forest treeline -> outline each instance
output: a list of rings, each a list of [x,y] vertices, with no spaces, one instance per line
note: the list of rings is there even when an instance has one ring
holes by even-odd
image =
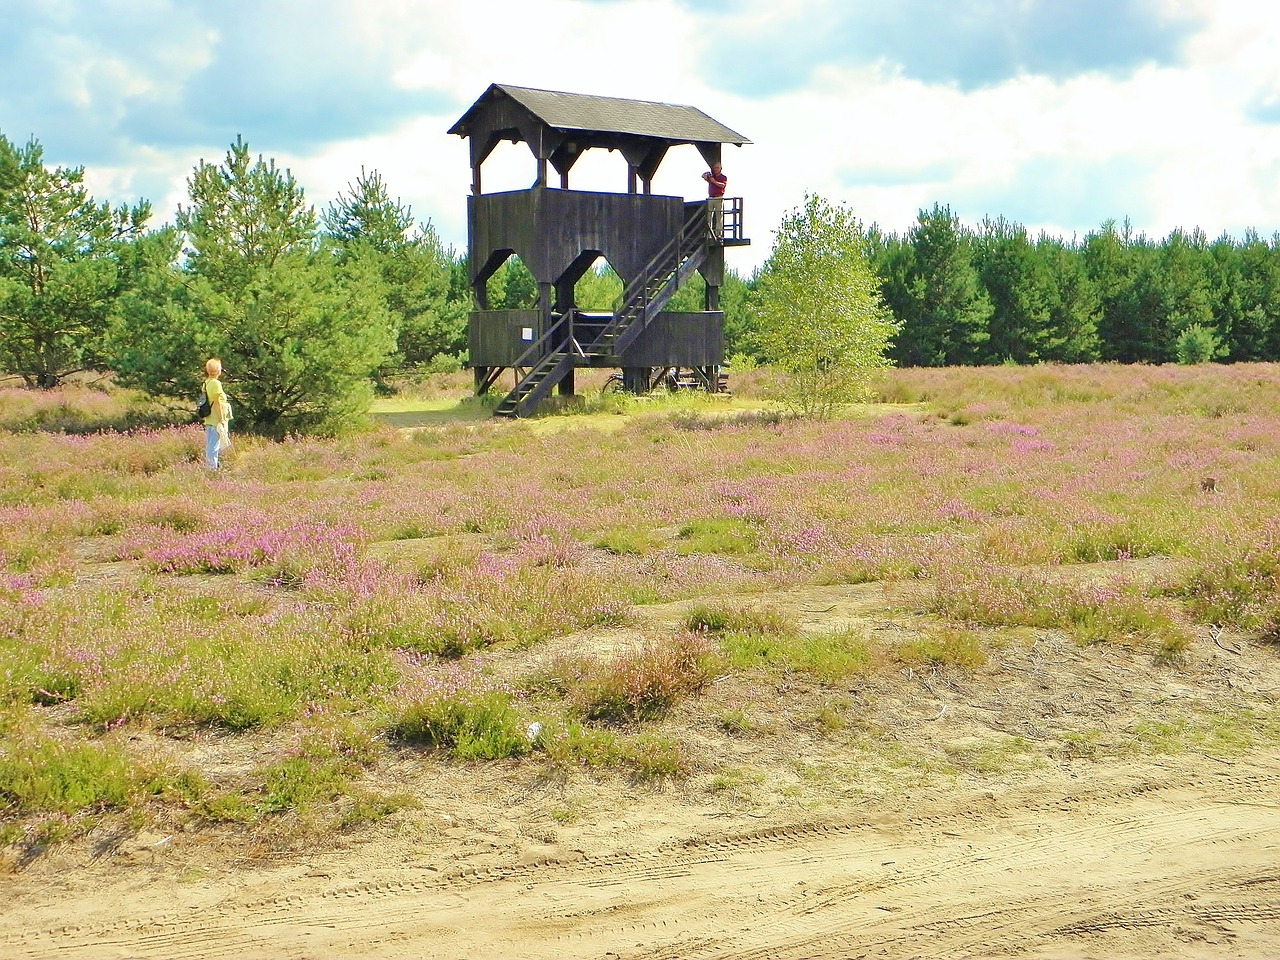
[[[966,227],[945,204],[920,211],[914,226],[904,234],[888,233],[873,225],[862,230],[862,251],[879,280],[881,295],[900,326],[888,353],[899,366],[923,366],[1106,362],[1143,363],[1280,360],[1280,233],[1265,241],[1253,231],[1238,239],[1224,235],[1210,242],[1201,230],[1175,230],[1159,241],[1135,231],[1129,223],[1107,222],[1080,240],[1030,234],[1024,226],[999,217]],[[749,298],[758,278],[729,271],[720,298],[726,317],[727,352],[767,362]],[[537,297],[533,278],[512,258],[501,273],[497,302],[512,307],[531,305]],[[622,284],[607,269],[603,275],[589,276],[577,293],[581,305],[606,309]],[[699,310],[703,293],[697,280],[679,293],[669,310]]]
[[[88,195],[82,168],[47,167],[37,140],[21,146],[0,135],[0,370],[42,388],[82,370],[112,371],[119,382],[162,396],[188,396],[196,388],[203,356],[221,355],[259,429],[280,434],[360,409],[373,383],[404,367],[456,367],[465,364],[467,314],[473,306],[465,255],[444,245],[429,221],[417,221],[376,172],[361,171],[346,191],[317,212],[290,174],[237,140],[219,165],[201,161],[188,179],[188,200],[169,223],[153,228],[149,203],[112,208]],[[1156,241],[1124,224],[1107,223],[1082,238],[1032,237],[1022,225],[1000,218],[966,227],[946,205],[934,204],[902,235],[859,225],[847,256],[864,256],[897,323],[888,356],[897,364],[922,366],[1105,361],[1128,363],[1280,360],[1280,235],[1207,238],[1200,230],[1177,230]],[[729,272],[721,292],[727,353],[769,363],[768,341],[754,312],[760,276]],[[515,256],[488,281],[493,310],[536,304],[536,282]],[[622,284],[606,263],[585,274],[576,290],[579,308],[608,310],[618,302]],[[667,309],[700,310],[704,293],[696,275]]]
[[[1082,238],[1067,240],[1042,234],[1033,238],[1023,226],[1003,219],[988,219],[974,227],[964,227],[947,206],[921,211],[914,227],[903,236],[868,230],[867,248],[886,301],[902,324],[891,353],[898,364],[927,366],[976,364],[1104,361],[1138,363],[1280,360],[1280,234],[1265,240],[1252,231],[1237,239],[1224,235],[1210,242],[1201,230],[1175,230],[1157,242],[1129,225],[1109,222]]]

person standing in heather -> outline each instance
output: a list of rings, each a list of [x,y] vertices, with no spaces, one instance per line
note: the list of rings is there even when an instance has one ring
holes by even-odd
[[[227,435],[229,421],[231,417],[230,406],[224,388],[220,381],[222,366],[220,359],[211,358],[205,362],[206,377],[203,388],[204,394],[210,405],[210,413],[204,418],[205,434],[205,461],[208,469],[215,471],[219,468],[219,460],[220,450],[228,444]]]

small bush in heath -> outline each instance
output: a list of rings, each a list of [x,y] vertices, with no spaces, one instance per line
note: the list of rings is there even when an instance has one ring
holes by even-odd
[[[424,663],[418,676],[406,681],[387,727],[388,733],[403,743],[424,745],[442,749],[461,759],[495,759],[526,755],[532,749],[526,726],[521,723],[508,691],[489,682],[470,666],[434,668]]]
[[[586,726],[575,720],[549,722],[538,738],[538,748],[553,762],[559,765],[598,771],[617,769],[628,771],[637,781],[651,781],[687,775],[690,765],[679,743],[669,738],[646,733],[629,736],[613,730]]]
[[[401,794],[386,794],[361,784],[364,772],[383,756],[386,749],[374,726],[366,720],[357,721],[349,716],[321,711],[308,717],[301,723],[298,742],[285,758],[259,769],[256,774],[261,784],[251,799],[255,812],[259,817],[286,811],[302,815],[318,826],[328,823],[344,829],[378,821],[396,810],[413,804],[412,799]]]
[[[332,618],[324,609],[280,609],[251,600],[190,595],[168,582],[130,590],[111,584],[93,585],[12,605],[0,596],[0,613],[17,612],[0,626],[0,696],[38,703],[72,703],[74,718],[106,730],[130,720],[178,726],[207,723],[234,730],[279,724],[321,704],[334,708],[380,702],[399,677],[388,651],[327,633]]]
[[[594,769],[601,769],[616,766],[625,755],[618,734],[613,730],[588,727],[575,720],[546,724],[538,740],[538,745],[548,758],[559,764]]]
[[[827,683],[838,682],[865,675],[873,669],[877,658],[865,635],[860,630],[845,629],[812,635],[808,634],[798,637],[792,655],[792,662],[795,668],[802,670]]]
[[[1132,645],[1154,641],[1161,656],[1173,655],[1191,643],[1191,633],[1179,622],[1165,601],[1145,595],[1139,587],[1124,582],[1073,584],[1022,574],[1011,574],[977,565],[966,569],[942,572],[935,578],[934,611],[961,623],[986,626],[1027,626],[1064,629],[1084,643],[1115,642]]]
[[[589,660],[585,674],[566,691],[569,702],[585,719],[613,722],[653,719],[664,714],[682,697],[701,689],[712,678],[716,657],[714,647],[705,636],[694,633],[684,633],[674,637],[649,643],[642,648],[608,661]]]
[[[366,642],[405,648],[451,658],[500,643],[527,645],[593,625],[616,625],[628,620],[627,604],[612,592],[610,585],[576,570],[538,565],[507,565],[492,557],[480,559],[474,567],[442,575],[431,582],[395,593],[381,589],[351,603],[345,615],[346,629],[365,638]]]
[[[734,518],[709,518],[695,520],[681,527],[678,534],[680,541],[676,552],[733,555],[737,556],[752,554],[757,550],[758,533],[748,522]]]
[[[969,670],[977,668],[987,662],[987,655],[982,646],[981,639],[974,631],[950,628],[932,631],[920,637],[899,645],[894,652],[896,659],[906,666],[954,666]]]
[[[640,734],[625,747],[626,763],[635,778],[641,781],[650,781],[687,776],[690,766],[679,744],[670,738],[648,734]]]
[[[765,636],[786,634],[794,631],[794,625],[781,613],[766,607],[733,607],[721,604],[705,604],[700,603],[692,606],[681,619],[686,630],[714,634],[735,633]]]
[[[746,709],[739,707],[734,707],[721,712],[717,718],[717,725],[720,730],[732,736],[745,736],[751,733],[753,729],[753,723],[750,715]]]
[[[347,569],[354,565],[360,536],[357,530],[318,523],[296,523],[274,529],[253,519],[242,524],[232,523],[197,533],[162,530],[154,532],[138,545],[135,555],[150,569],[164,573],[190,574],[203,573],[228,573],[256,569],[263,580],[276,585],[299,585],[313,572],[320,574]]]
[[[605,531],[595,538],[591,546],[616,554],[644,555],[652,552],[661,546],[662,540],[650,529],[639,527],[620,527]]]
[[[1280,616],[1280,524],[1265,529],[1253,542],[1224,544],[1186,577],[1184,582],[1171,592],[1183,598],[1191,615],[1200,622],[1248,629],[1264,627]]]
[[[42,738],[24,738],[10,744],[6,752],[0,755],[0,802],[18,813],[76,813],[86,809],[118,809],[127,805],[135,795],[157,793],[163,780],[155,774],[141,769],[117,746],[98,743],[69,744]]]
[[[764,668],[806,672],[824,683],[832,683],[867,674],[875,665],[876,657],[865,636],[858,630],[844,629],[817,634],[781,633],[725,632],[720,639],[720,647],[731,667],[740,670]]]
[[[173,413],[161,404],[147,401],[142,394],[126,390],[68,383],[53,389],[0,388],[0,430],[19,432],[38,431],[61,434],[87,434],[108,431],[125,431],[149,425],[158,426],[173,422]]]
[[[815,727],[821,734],[830,736],[845,730],[850,724],[850,715],[854,709],[854,703],[847,697],[835,697],[833,698],[824,698],[813,711],[809,718]]]
[[[306,812],[314,803],[334,800],[346,791],[348,778],[346,769],[338,762],[295,755],[270,765],[259,772],[262,779],[261,795],[256,804],[259,812],[267,814],[289,811]]]
[[[949,759],[960,768],[982,776],[998,775],[1013,769],[1026,769],[1036,766],[1040,762],[1030,742],[1019,736],[1006,736],[991,742],[950,745],[946,748]]]

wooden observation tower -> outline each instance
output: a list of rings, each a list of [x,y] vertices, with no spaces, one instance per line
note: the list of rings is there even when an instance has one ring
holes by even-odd
[[[718,390],[724,351],[722,312],[718,309],[726,246],[744,245],[742,198],[723,198],[722,216],[706,201],[651,194],[652,179],[670,147],[692,144],[708,165],[721,161],[722,144],[742,145],[751,142],[694,107],[541,90],[493,84],[448,131],[469,139],[473,191],[468,199],[468,244],[470,279],[478,307],[469,317],[469,348],[477,395],[488,391],[508,367],[514,371],[516,385],[496,409],[497,416],[525,416],[554,389],[572,395],[576,367],[620,368],[625,389],[646,392],[656,371],[688,370],[705,389]],[[536,161],[536,177],[530,189],[483,194],[481,164],[503,140],[527,143]],[[538,306],[527,310],[488,310],[487,281],[513,253],[519,256],[538,282]],[[625,193],[570,190],[568,175],[581,154],[595,147],[619,152],[626,162]],[[614,267],[625,285],[621,303],[613,313],[584,312],[575,307],[575,284],[602,255]],[[705,310],[685,313],[663,312],[671,296],[698,271],[706,284]],[[558,188],[548,182],[548,165],[559,174]]]

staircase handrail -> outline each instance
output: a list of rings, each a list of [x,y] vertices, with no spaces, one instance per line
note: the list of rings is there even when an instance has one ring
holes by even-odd
[[[705,225],[707,213],[705,206],[701,206],[686,220],[680,234],[673,237],[646,265],[641,273],[624,291],[624,307],[643,293],[656,271],[668,261],[673,261],[673,267],[663,275],[669,275],[672,270],[678,269],[681,258],[678,254],[685,249],[687,238],[701,232],[701,227]]]
[[[513,368],[519,368],[535,356],[540,356],[540,349],[552,336],[557,329],[577,311],[572,308],[563,313],[556,321],[549,326],[542,336],[532,343],[521,356],[509,365]]]
[[[681,261],[696,251],[688,241],[694,237],[699,237],[706,227],[707,213],[706,205],[701,205],[686,219],[681,232],[670,240],[646,265],[643,271],[624,289],[623,302],[612,321],[608,323],[597,337],[596,342],[603,340],[620,326],[622,319],[631,308],[639,306],[642,312],[648,301],[648,288],[660,268],[665,267],[668,261],[673,264],[661,274],[665,281],[673,273],[680,269]]]

